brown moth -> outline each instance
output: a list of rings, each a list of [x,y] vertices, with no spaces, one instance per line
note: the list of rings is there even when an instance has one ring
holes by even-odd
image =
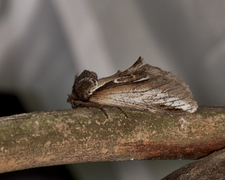
[[[163,114],[173,114],[192,113],[196,111],[198,107],[197,102],[193,98],[193,96],[188,86],[180,79],[171,73],[145,63],[140,56],[139,59],[129,68],[123,72],[119,71],[111,76],[100,79],[98,79],[97,74],[93,72],[85,70],[78,76],[76,76],[72,90],[72,94],[68,96],[67,102],[70,102],[73,108],[81,106],[98,106],[96,107],[109,106],[124,107],[148,111],[152,113]]]

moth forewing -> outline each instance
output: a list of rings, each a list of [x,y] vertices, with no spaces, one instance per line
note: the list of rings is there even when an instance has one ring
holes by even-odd
[[[78,76],[79,81],[74,80],[76,84],[74,84],[72,94],[75,94],[69,96],[68,100],[73,106],[73,102],[78,101],[83,101],[83,97],[87,97],[88,92],[88,99],[84,100],[96,104],[109,106],[126,107],[141,110],[146,110],[153,113],[166,114],[178,114],[187,112],[192,113],[196,111],[198,107],[197,102],[193,98],[192,94],[188,86],[180,79],[174,75],[170,72],[164,71],[157,67],[151,66],[144,63],[142,58],[140,57],[131,67],[126,70],[122,72],[119,71],[113,75],[108,77],[97,80],[91,73],[86,73],[88,77],[83,77],[79,79]],[[91,85],[83,85],[84,88],[80,87],[81,82],[84,78]],[[78,87],[79,83],[79,88],[84,92],[78,92],[74,87]],[[95,84],[91,82],[96,82]],[[84,75],[82,72],[82,76]],[[93,77],[95,78],[93,81]],[[71,98],[74,97],[75,99]]]
[[[98,80],[97,85],[91,88],[90,91],[91,94],[99,88],[103,86],[107,83],[114,80],[114,79],[118,78],[118,75],[122,72],[118,71],[116,71],[118,72],[114,74],[114,75],[100,79]]]
[[[188,97],[183,97],[184,99],[174,96],[171,94],[162,90],[163,85],[157,88],[153,88],[149,86],[148,82],[143,82],[139,87],[139,83],[134,84],[130,84],[107,89],[101,89],[100,91],[96,91],[90,99],[91,102],[112,106],[126,107],[141,110],[146,110],[155,113],[167,114],[174,113],[180,114],[186,112],[192,113],[192,112],[196,111],[196,103],[189,102]]]

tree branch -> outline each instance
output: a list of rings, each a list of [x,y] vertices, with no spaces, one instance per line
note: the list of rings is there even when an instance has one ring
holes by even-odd
[[[196,159],[207,155],[214,151],[225,147],[225,107],[200,107],[196,113],[179,116],[163,116],[151,114],[145,112],[122,108],[129,118],[126,117],[118,108],[112,107],[103,108],[108,116],[108,120],[100,109],[94,108],[79,108],[72,110],[64,110],[44,112],[36,112],[5,117],[0,118],[0,172],[5,172],[43,166],[78,163],[84,162],[113,161],[149,159]]]
[[[222,149],[222,150],[215,152],[205,157],[186,165],[175,171],[164,178],[161,180],[193,180],[202,179],[211,180],[209,179],[223,180],[225,176],[225,170],[224,172],[225,166],[225,149]]]

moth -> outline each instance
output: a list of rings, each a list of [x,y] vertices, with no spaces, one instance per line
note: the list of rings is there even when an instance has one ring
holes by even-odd
[[[71,103],[73,109],[81,106],[92,106],[96,107],[111,106],[132,108],[138,110],[144,110],[152,113],[161,114],[171,114],[194,113],[198,107],[197,102],[193,98],[192,92],[190,91],[189,86],[184,83],[181,79],[171,73],[145,63],[142,57],[139,58],[131,67],[124,71],[117,71],[114,75],[100,79],[98,79],[97,74],[91,71],[85,70],[78,76],[75,76],[74,84],[72,88],[72,94],[68,96],[67,102]]]

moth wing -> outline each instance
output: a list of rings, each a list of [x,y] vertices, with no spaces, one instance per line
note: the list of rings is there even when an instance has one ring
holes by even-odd
[[[119,85],[116,85],[111,82],[109,86],[104,87],[94,92],[90,99],[91,102],[93,102],[105,105],[114,106],[125,107],[137,109],[142,110],[146,110],[154,113],[158,113],[169,114],[172,110],[174,114],[175,113],[189,112],[192,113],[196,111],[198,106],[196,102],[193,99],[192,94],[187,85],[177,77],[170,73],[163,70],[163,74],[148,74],[149,79],[141,81]]]
[[[160,68],[149,65],[144,62],[142,57],[139,57],[139,58],[131,67],[126,70],[122,72],[118,73],[114,80],[115,83],[120,83],[122,84],[127,83],[142,82],[140,81],[152,80],[161,76],[164,76],[167,72],[160,69]]]
[[[159,68],[152,66],[149,65],[144,62],[142,57],[139,57],[139,58],[131,67],[124,71],[123,72],[119,71],[113,75],[105,78],[99,79],[98,84],[98,85],[92,88],[91,91],[92,93],[98,89],[104,86],[105,86],[109,87],[110,85],[114,86],[116,84],[112,84],[114,83],[122,85],[123,84],[127,84],[136,82],[143,81],[150,79],[153,79],[161,75],[163,71]]]
[[[106,84],[110,85],[110,82],[113,82],[123,84],[130,83],[136,81],[146,80],[150,78],[154,78],[156,76],[161,73],[162,70],[159,68],[152,66],[149,65],[144,62],[142,57],[139,57],[137,61],[129,68],[126,70],[122,72],[120,70],[115,73],[114,75],[107,77],[99,79],[97,84],[96,86],[91,88],[90,90],[90,94],[94,93],[96,90],[106,85]],[[151,74],[151,77],[149,77],[149,74]]]
[[[98,89],[102,87],[106,84],[115,81],[117,83],[128,83],[133,81],[136,80],[143,78],[146,76],[148,76],[143,72],[142,71],[141,76],[137,76],[134,74],[141,71],[137,70],[139,69],[145,65],[145,64],[142,57],[139,57],[137,61],[129,68],[126,70],[122,72],[119,69],[114,75],[104,78],[98,80],[98,84],[94,87],[90,89],[90,93],[92,94],[94,92]]]
[[[112,106],[128,107],[141,110],[147,110],[154,113],[171,113],[171,111],[175,111],[173,113],[189,112],[192,113],[196,111],[198,107],[197,103],[194,100],[191,92],[188,86],[180,79],[176,76],[171,73],[145,63],[141,57],[130,67],[126,70],[122,72],[119,71],[115,74],[111,76],[106,78],[100,79],[101,85],[93,91],[93,93],[89,100],[91,102]]]
[[[156,76],[158,76],[162,74],[162,72],[167,72],[157,67],[155,67],[145,63],[142,57],[139,57],[138,59],[131,67],[124,71],[119,73],[118,75],[120,76],[124,76],[132,74],[141,74],[145,73],[150,74]]]

